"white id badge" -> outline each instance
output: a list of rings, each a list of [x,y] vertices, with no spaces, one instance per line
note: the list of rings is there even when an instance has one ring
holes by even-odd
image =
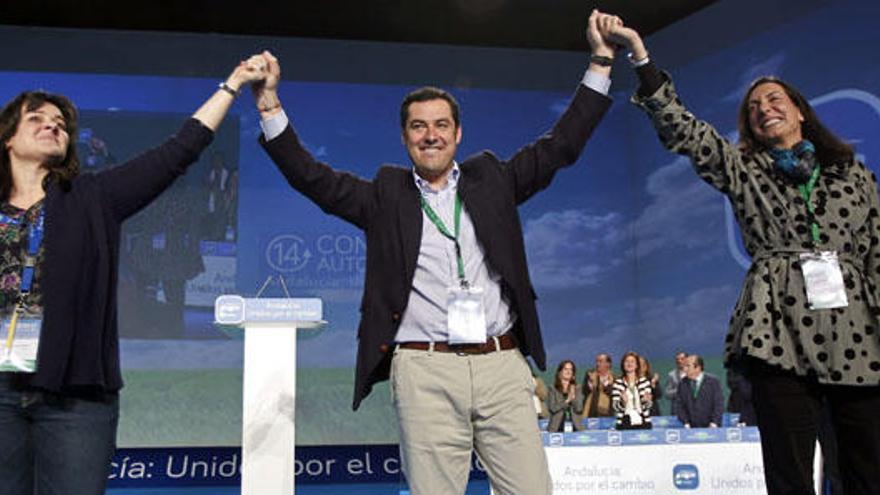
[[[799,257],[805,283],[807,299],[811,309],[826,309],[844,307],[848,305],[842,274],[838,260],[837,253],[832,251],[823,251],[812,253],[802,253]]]
[[[11,316],[2,318],[2,331],[0,331],[0,365],[0,372],[17,372],[32,373],[36,371],[36,360],[42,322],[42,318],[37,318],[20,316],[17,320],[14,336],[11,347],[7,346]]]
[[[642,425],[643,419],[640,413],[634,409],[628,412],[627,414],[630,420],[630,425],[637,426]]]
[[[487,342],[487,329],[485,313],[483,302],[483,289],[478,287],[451,287],[448,289],[447,306],[448,319],[447,324],[450,344],[460,344],[483,343]]]

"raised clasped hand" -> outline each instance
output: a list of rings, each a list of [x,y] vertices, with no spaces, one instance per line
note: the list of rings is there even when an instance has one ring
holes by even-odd
[[[598,31],[605,43],[617,49],[626,49],[638,57],[640,55],[644,55],[645,51],[643,43],[639,34],[635,29],[625,26],[623,22],[619,17],[610,14],[606,14],[599,12],[597,18],[596,23]]]
[[[239,90],[246,84],[264,80],[266,77],[266,64],[260,55],[256,55],[242,61],[235,68],[226,81],[228,85],[234,89]]]
[[[258,54],[251,57],[258,60],[259,65],[262,69],[264,77],[252,86],[255,93],[258,97],[265,91],[274,93],[277,89],[280,79],[281,72],[280,65],[277,58],[270,51],[266,50]]]
[[[593,55],[612,57],[614,56],[615,48],[609,41],[605,34],[609,31],[610,25],[616,22],[623,23],[618,17],[602,13],[597,10],[593,10],[588,20],[588,24],[586,32],[588,41],[590,45]]]

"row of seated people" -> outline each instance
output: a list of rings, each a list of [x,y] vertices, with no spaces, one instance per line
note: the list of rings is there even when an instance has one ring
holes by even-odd
[[[620,362],[620,374],[616,376],[612,369],[611,356],[606,353],[599,354],[596,359],[596,367],[585,374],[582,384],[578,385],[576,365],[569,359],[558,364],[553,385],[549,388],[536,376],[535,407],[539,417],[548,419],[547,430],[551,432],[564,431],[568,428],[582,431],[585,418],[614,417],[616,429],[640,429],[652,427],[651,416],[661,416],[660,399],[663,395],[670,401],[670,413],[679,419],[685,427],[716,427],[721,425],[725,408],[721,384],[717,378],[705,372],[703,359],[698,355],[679,352],[676,356],[676,368],[669,372],[665,389],[661,391],[659,374],[653,373],[647,359],[631,351],[624,354]],[[735,376],[731,373],[729,377],[732,397],[727,409],[740,413],[743,423],[752,424],[749,404],[743,405],[740,392],[744,384],[730,381]]]

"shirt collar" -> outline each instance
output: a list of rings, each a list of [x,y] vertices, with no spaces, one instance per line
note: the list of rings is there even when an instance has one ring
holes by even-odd
[[[460,176],[460,170],[456,161],[453,161],[453,166],[447,177],[447,182],[443,189],[436,191],[432,188],[428,181],[419,176],[414,166],[412,170],[415,183],[417,187],[423,194],[430,193],[437,193],[448,189],[455,190]]]

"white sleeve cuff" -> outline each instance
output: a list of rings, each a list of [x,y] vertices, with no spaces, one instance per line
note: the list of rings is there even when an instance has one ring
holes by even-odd
[[[283,108],[279,113],[265,120],[261,120],[260,125],[264,134],[266,141],[270,141],[280,135],[289,124],[289,120]]]
[[[589,88],[604,95],[607,95],[610,88],[611,82],[610,78],[606,75],[587,70],[583,76],[582,83]]]

